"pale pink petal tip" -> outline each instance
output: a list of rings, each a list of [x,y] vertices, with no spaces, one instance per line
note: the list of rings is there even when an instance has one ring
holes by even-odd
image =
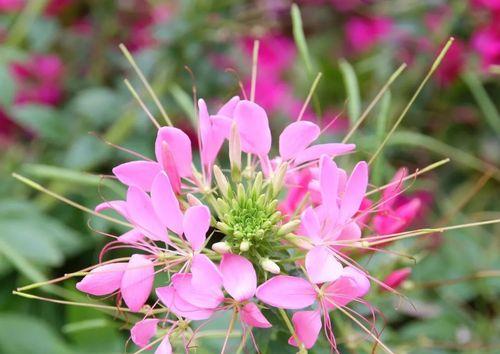
[[[113,264],[108,264],[95,268],[80,281],[76,284],[76,288],[80,291],[97,296],[107,295],[116,291],[120,288],[123,275],[127,266],[127,263],[111,263]]]
[[[251,262],[241,256],[233,254],[224,254],[221,261],[220,267],[220,271],[222,275],[223,285],[227,292],[235,299],[239,301],[247,300],[254,296],[256,290],[257,280],[255,271]]]
[[[147,347],[152,337],[156,336],[157,329],[157,325],[159,321],[158,319],[146,319],[136,323],[131,329],[131,338],[134,343],[138,346],[142,348]]]
[[[269,322],[264,316],[256,304],[249,302],[241,309],[240,316],[242,321],[247,324],[253,327],[264,328],[268,328],[273,326]]]

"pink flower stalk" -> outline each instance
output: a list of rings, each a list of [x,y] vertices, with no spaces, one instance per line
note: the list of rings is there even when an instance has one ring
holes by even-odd
[[[362,53],[370,50],[383,39],[387,37],[392,27],[392,22],[390,18],[376,17],[350,17],[347,22],[344,30],[348,47],[355,53]]]
[[[314,346],[322,326],[320,317],[324,317],[325,334],[334,346],[335,340],[330,323],[329,311],[346,306],[349,303],[363,296],[369,291],[370,285],[369,281],[363,273],[353,267],[339,268],[331,254],[326,256],[326,268],[334,267],[335,271],[325,272],[325,255],[315,254],[306,264],[307,275],[309,280],[291,276],[275,276],[258,287],[256,295],[258,299],[271,306],[293,310],[305,308],[317,304],[316,310],[294,312],[292,320],[298,340],[308,349]],[[297,340],[292,336],[289,340],[289,344],[298,346]]]
[[[25,62],[13,62],[11,65],[11,71],[17,83],[18,89],[15,98],[15,104],[38,103],[52,106],[58,104],[62,98],[62,87],[61,82],[63,74],[63,65],[59,57],[52,55],[34,55]]]

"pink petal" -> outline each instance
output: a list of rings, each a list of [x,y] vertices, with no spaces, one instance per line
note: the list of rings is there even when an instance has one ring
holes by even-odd
[[[165,227],[158,217],[153,207],[152,202],[148,195],[143,191],[136,187],[129,187],[127,194],[127,212],[133,224],[139,228],[146,236],[153,240],[160,240],[165,242],[169,242],[168,236]]]
[[[196,252],[202,249],[206,239],[206,235],[209,229],[211,217],[209,209],[204,204],[199,206],[193,206],[186,210],[183,221],[184,234],[192,248]]]
[[[327,155],[333,157],[343,155],[349,153],[355,149],[355,144],[328,143],[330,144],[320,144],[309,147],[304,150],[297,155],[295,159],[295,164],[298,165],[306,162],[315,160],[319,159],[323,155]]]
[[[256,288],[257,282],[256,274],[254,269],[252,263],[245,258],[241,256],[233,254],[224,254],[220,264],[220,271],[222,275],[223,285],[225,289],[235,300],[240,301],[247,300],[254,296]]]
[[[241,100],[236,106],[234,110],[234,120],[236,121],[240,135],[242,151],[259,155],[267,155],[270,151],[272,139],[267,115],[264,109],[258,105],[250,101],[245,100]]]
[[[195,320],[203,320],[211,317],[215,310],[209,309],[205,309],[194,306],[185,301],[179,297],[175,290],[173,286],[167,286],[165,287],[161,287],[156,289],[157,296],[164,305],[171,311],[178,316],[184,317],[188,319]]]
[[[162,172],[158,174],[153,183],[151,193],[151,199],[154,210],[163,224],[169,229],[178,235],[182,235],[183,231],[183,216],[180,208],[179,203],[173,190],[169,178],[165,172]]]
[[[300,309],[312,305],[315,301],[316,297],[316,293],[312,285],[305,279],[296,277],[279,275],[270,279],[258,287],[256,293],[257,298],[267,304],[275,307],[289,309]]]
[[[243,322],[253,327],[264,328],[268,328],[273,326],[269,322],[264,316],[258,307],[255,303],[250,302],[241,308],[240,317]]]
[[[99,213],[103,211],[104,210],[111,209],[115,211],[121,215],[122,216],[128,219],[128,217],[126,209],[126,202],[121,200],[115,200],[113,201],[107,201],[100,204],[96,206],[94,210]]]
[[[297,336],[300,342],[304,345],[306,349],[312,348],[317,340],[319,334],[321,330],[322,325],[321,320],[321,315],[319,311],[315,310],[316,311],[299,311],[293,314],[292,320],[295,330]],[[289,340],[289,344],[294,346],[298,346],[294,337],[292,336]]]
[[[212,164],[216,158],[219,151],[229,131],[231,119],[223,116],[216,118],[210,117],[204,100],[200,99],[198,102],[199,112],[199,123],[201,146],[201,153],[203,164],[207,166]],[[219,124],[223,125],[222,129],[218,126]]]
[[[308,276],[313,283],[318,284],[333,281],[339,278],[342,273],[342,265],[335,257],[332,251],[323,246],[318,246],[309,251],[306,256],[305,264]]]
[[[204,254],[198,254],[193,257],[191,268],[192,278],[192,283],[194,287],[205,288],[215,288],[215,292],[222,287],[222,276],[219,271],[218,267]]]
[[[338,213],[338,203],[337,205],[338,189],[339,179],[338,170],[336,165],[328,155],[322,155],[320,162],[320,186],[322,201],[328,212],[328,215],[334,220],[336,220]]]
[[[157,332],[157,325],[159,321],[158,319],[146,319],[136,323],[131,329],[131,338],[134,343],[138,346],[142,348],[147,347],[151,338],[155,336]]]
[[[239,96],[234,96],[226,103],[221,107],[217,113],[217,115],[220,115],[232,118],[235,110],[236,106],[240,100]]]
[[[344,306],[356,298],[364,296],[368,292],[370,285],[368,278],[360,271],[352,267],[344,268],[342,276],[337,280],[328,286],[325,291],[325,303],[328,307],[333,308],[340,306]]]
[[[360,239],[362,234],[361,230],[359,226],[356,222],[352,221],[346,224],[342,229],[342,230],[336,239],[338,241],[345,241],[350,240],[348,241],[356,240]]]
[[[175,289],[178,296],[183,300],[196,307],[206,309],[213,309],[217,308],[224,298],[223,294],[221,289],[212,287],[208,288],[197,287],[193,286],[192,279],[192,275],[188,273],[177,273],[172,278],[172,284]]]
[[[390,207],[394,203],[396,195],[397,195],[401,188],[403,183],[402,181],[407,175],[407,168],[400,168],[396,173],[392,179],[390,183],[395,183],[391,185],[383,191],[382,197],[386,202],[382,205],[385,207]]]
[[[354,215],[359,209],[365,195],[368,183],[368,165],[363,161],[357,164],[347,182],[344,194],[341,202],[340,215],[340,220],[345,221]]]
[[[319,244],[322,242],[322,238],[320,236],[321,231],[321,227],[320,222],[316,213],[314,209],[310,206],[301,214],[301,228],[305,235],[309,237],[315,244]]]
[[[128,186],[134,186],[139,188],[145,191],[150,191],[153,181],[156,176],[161,170],[160,166],[158,163],[150,161],[134,161],[126,163],[117,166],[113,168],[113,174],[124,184]]]
[[[130,309],[135,312],[139,311],[146,302],[151,292],[154,280],[154,265],[149,259],[142,255],[134,254],[130,259],[122,279],[121,286],[121,291],[123,299]]]
[[[80,281],[76,284],[76,288],[80,291],[97,296],[107,295],[117,291],[120,287],[123,275],[127,265],[126,263],[111,263],[113,264],[108,264],[95,268]]]
[[[287,160],[292,158],[309,146],[312,142],[316,140],[320,134],[320,128],[314,123],[307,121],[299,121],[290,124],[284,129],[279,138],[279,152],[282,159]]]
[[[166,335],[157,348],[154,354],[171,354],[173,353],[171,343],[170,345],[169,337],[170,336]]]
[[[192,175],[192,170],[191,166],[192,162],[192,157],[191,142],[188,136],[180,129],[172,127],[163,127],[158,130],[157,138],[155,144],[155,152],[157,160],[164,169],[168,162],[164,160],[163,143],[167,144],[172,154],[178,175],[181,177],[188,177]]]
[[[400,285],[411,275],[412,269],[408,267],[406,267],[394,271],[387,276],[383,281],[383,283],[391,288],[395,289],[396,288]],[[381,290],[386,290],[388,289],[381,288]]]
[[[143,240],[144,238],[143,233],[136,229],[131,229],[133,230],[128,231],[117,238],[120,242],[131,244],[136,243]]]

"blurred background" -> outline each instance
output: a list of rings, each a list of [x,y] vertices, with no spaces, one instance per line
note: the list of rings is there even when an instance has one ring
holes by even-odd
[[[406,198],[420,198],[424,206],[410,227],[441,226],[499,218],[500,144],[500,0],[321,0],[297,1],[300,10],[291,15],[291,1],[188,0],[178,1],[114,0],[0,0],[0,353],[134,353],[132,345],[125,346],[128,334],[124,325],[95,310],[14,297],[11,290],[28,283],[39,282],[87,267],[95,262],[106,239],[93,230],[111,231],[111,225],[88,216],[16,181],[10,174],[16,171],[89,208],[107,198],[124,192],[110,180],[103,180],[98,174],[110,174],[111,167],[131,158],[111,143],[151,156],[155,130],[122,81],[128,77],[143,97],[147,97],[130,65],[117,47],[121,42],[130,50],[176,125],[191,133],[196,142],[192,87],[213,106],[249,88],[253,39],[260,39],[260,49],[256,101],[268,110],[272,127],[279,132],[286,123],[296,119],[317,72],[324,74],[304,117],[327,128],[327,140],[339,142],[402,62],[408,65],[351,140],[360,149],[357,158],[369,159],[394,123],[450,36],[456,37],[453,46],[373,166],[371,183],[376,186],[388,183],[398,168],[404,166],[412,171],[447,157],[452,161],[414,181]],[[396,286],[410,298],[415,308],[392,294],[374,290],[368,299],[383,313],[384,341],[397,353],[498,353],[500,349],[499,226],[454,230],[391,245],[392,250],[414,255],[415,261],[376,254],[367,267],[381,280],[394,270],[404,270]],[[342,323],[341,353],[370,353],[371,345],[361,342],[349,323]],[[75,301],[87,298],[75,292],[73,281],[37,292],[43,296],[58,296]],[[276,347],[279,338],[270,337],[264,352],[283,353],[292,348]],[[215,352],[208,342],[198,353]],[[149,97],[145,103],[159,116]],[[311,353],[328,353],[320,347]]]

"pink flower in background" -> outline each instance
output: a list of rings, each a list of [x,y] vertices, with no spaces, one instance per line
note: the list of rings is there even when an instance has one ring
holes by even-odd
[[[471,0],[472,5],[475,6],[481,7],[494,11],[500,10],[500,1],[498,0]]]
[[[461,40],[456,39],[453,44],[450,48],[446,55],[446,59],[442,61],[440,65],[436,71],[436,77],[439,83],[444,86],[452,84],[460,75],[464,67],[466,54],[465,50],[465,46]]]
[[[0,0],[0,11],[10,12],[14,11],[18,11],[22,9],[23,8],[25,4],[25,0]]]
[[[407,173],[406,169],[400,169],[393,178],[391,182],[392,186],[384,190],[378,213],[373,217],[373,225],[376,232],[381,235],[386,235],[396,233],[402,231],[409,226],[418,214],[422,207],[422,201],[418,198],[414,198],[399,204],[403,178],[406,177]]]
[[[383,281],[384,284],[393,289],[397,288],[398,287],[407,279],[408,279],[412,272],[412,268],[406,267],[394,271],[387,276]],[[380,289],[383,291],[388,291],[388,289],[381,287]]]
[[[359,6],[364,5],[366,5],[367,1],[361,0],[325,0],[328,2],[337,10],[343,12],[351,11],[356,10]]]
[[[382,40],[387,37],[392,27],[393,23],[390,18],[380,17],[358,17],[349,17],[344,29],[348,48],[357,53],[362,53],[370,50],[371,49]]]
[[[59,57],[52,55],[33,55],[28,60],[20,62],[13,62],[10,68],[13,76],[17,84],[17,90],[15,100],[15,104],[37,103],[54,106],[58,104],[62,98],[62,88],[63,64]]]
[[[58,15],[74,2],[74,0],[52,0],[47,3],[47,4],[45,8],[45,14],[49,16],[56,16]]]
[[[488,69],[491,65],[500,65],[500,14],[493,17],[490,23],[478,29],[473,36],[472,43],[473,47],[480,56],[482,65],[484,69]]]

